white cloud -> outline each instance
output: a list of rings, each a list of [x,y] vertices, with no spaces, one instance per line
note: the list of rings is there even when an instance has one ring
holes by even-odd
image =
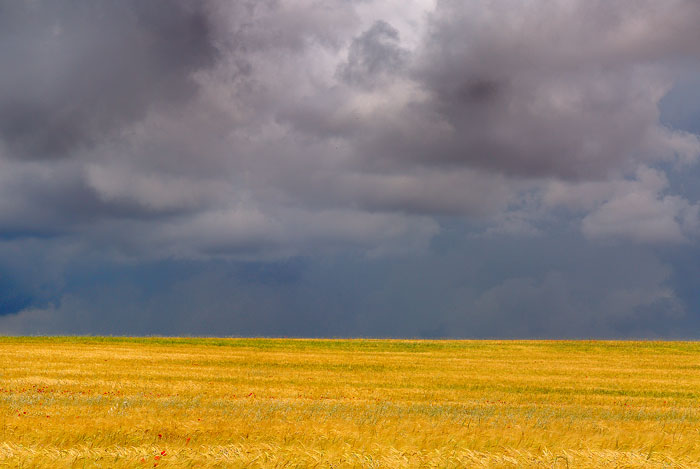
[[[698,222],[698,205],[693,205],[682,197],[663,194],[669,183],[662,172],[646,168],[640,168],[637,173],[637,179],[633,181],[625,181],[615,186],[611,196],[582,219],[582,230],[585,235],[594,238],[612,237],[617,238],[625,238],[640,242],[681,242],[696,234]]]

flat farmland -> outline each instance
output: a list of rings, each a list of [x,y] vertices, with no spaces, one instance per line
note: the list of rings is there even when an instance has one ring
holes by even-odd
[[[42,338],[0,338],[0,466],[9,467],[503,467],[700,467],[700,344],[685,342],[333,340],[278,339]]]

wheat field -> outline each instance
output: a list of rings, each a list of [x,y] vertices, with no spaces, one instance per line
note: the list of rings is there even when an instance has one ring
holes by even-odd
[[[2,404],[0,458],[1,467],[447,467],[700,467],[700,344],[675,342],[325,340],[278,339],[50,338],[4,338],[0,338],[0,400]]]

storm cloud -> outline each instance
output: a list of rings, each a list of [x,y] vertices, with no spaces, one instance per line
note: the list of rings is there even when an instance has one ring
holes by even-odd
[[[659,321],[697,312],[672,285],[679,249],[694,252],[700,232],[700,193],[691,187],[700,154],[698,81],[700,66],[700,5],[692,0],[550,1],[238,1],[0,2],[0,314],[7,314],[7,330],[68,330],[130,333],[119,328],[119,298],[125,311],[150,311],[133,333],[146,333],[177,303],[173,280],[147,291],[109,274],[92,290],[72,280],[87,271],[121,272],[125,267],[163,277],[167,265],[187,266],[178,283],[193,301],[188,308],[208,317],[208,329],[194,328],[185,310],[167,333],[214,333],[226,324],[231,334],[400,335],[500,335],[496,325],[513,321],[503,336],[574,335],[567,326],[591,335],[649,333]],[[443,252],[466,253],[479,244],[497,265],[508,251],[498,243],[520,246],[538,240],[528,258],[534,265],[547,253],[548,239],[566,239],[570,250],[588,253],[600,263],[583,269],[591,278],[576,274],[580,256],[572,256],[569,264],[516,274],[505,263],[492,282],[468,289],[457,280],[489,267],[488,255],[467,269],[446,269]],[[613,286],[593,280],[605,271],[604,253],[627,245],[645,260],[636,276],[632,253],[623,256],[629,284]],[[249,265],[275,270],[297,260],[306,267],[294,285],[242,283]],[[342,287],[353,272],[387,286],[380,294],[365,282],[350,294]],[[333,307],[333,296],[376,298],[352,307]],[[27,258],[51,271],[33,278],[18,260]],[[235,302],[248,318],[237,324],[225,311]],[[399,327],[399,312],[415,307],[415,318]],[[94,297],[95,290],[115,299],[114,311]],[[442,311],[437,322],[420,317],[432,309]],[[625,318],[643,318],[648,324],[633,329]],[[417,272],[415,280],[402,277],[402,264]],[[409,303],[401,299],[408,290],[416,292]]]
[[[196,90],[189,74],[214,62],[216,52],[205,7],[185,2],[94,2],[3,2],[0,12],[0,60],[4,65],[0,88],[0,134],[9,149],[8,155],[24,158],[50,158],[67,157],[81,147],[97,144],[128,123],[143,118],[150,106],[186,100]]]

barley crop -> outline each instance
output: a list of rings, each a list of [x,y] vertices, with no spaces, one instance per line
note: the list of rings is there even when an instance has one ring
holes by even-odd
[[[700,467],[700,344],[684,342],[325,340],[278,339],[50,338],[4,338],[0,338],[0,467],[222,467],[278,468],[492,467],[593,468],[602,467]]]

